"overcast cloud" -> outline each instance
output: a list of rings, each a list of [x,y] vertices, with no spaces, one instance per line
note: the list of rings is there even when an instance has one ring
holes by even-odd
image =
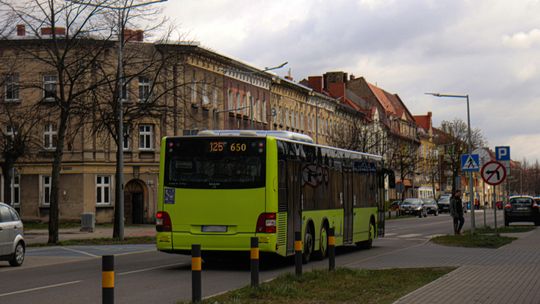
[[[466,122],[466,103],[459,99],[443,99],[424,95],[425,92],[470,94],[471,125],[482,130],[491,147],[509,144],[513,160],[540,159],[540,38],[540,1],[532,0],[497,1],[493,0],[364,0],[350,1],[340,0],[324,1],[302,0],[168,0],[165,12],[178,26],[177,30],[187,35],[188,39],[200,41],[202,45],[221,53],[259,67],[274,66],[288,60],[287,67],[276,72],[283,77],[290,67],[293,78],[298,81],[311,75],[321,75],[326,72],[340,70],[362,77],[388,91],[399,94],[412,114],[424,114],[431,110],[436,127],[443,120],[462,119]]]

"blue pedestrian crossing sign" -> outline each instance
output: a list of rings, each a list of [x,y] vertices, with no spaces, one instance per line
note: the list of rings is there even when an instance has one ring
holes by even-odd
[[[467,172],[476,172],[480,170],[479,154],[465,154],[461,155],[461,167],[462,171]]]

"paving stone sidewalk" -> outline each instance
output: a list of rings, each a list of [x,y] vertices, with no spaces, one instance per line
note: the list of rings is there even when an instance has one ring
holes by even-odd
[[[411,247],[397,253],[363,260],[358,263],[352,263],[346,266],[377,269],[386,268],[397,268],[452,266],[458,267],[456,270],[421,288],[399,299],[395,304],[416,303],[457,303],[461,304],[478,303],[502,304],[513,303],[528,303],[535,304],[540,303],[540,229],[536,229],[530,232],[519,234],[511,234],[519,239],[499,249],[485,249],[450,247],[442,246],[427,242],[420,246]]]
[[[93,232],[88,232],[82,231],[78,228],[68,228],[59,230],[59,239],[62,241],[66,240],[83,239],[106,238],[112,238],[113,228],[111,227],[105,227],[97,226]],[[124,237],[132,237],[155,236],[155,225],[135,225],[131,226],[126,226],[124,230]],[[46,244],[48,240],[48,230],[44,229],[39,229],[35,230],[25,230],[25,241],[29,244]]]

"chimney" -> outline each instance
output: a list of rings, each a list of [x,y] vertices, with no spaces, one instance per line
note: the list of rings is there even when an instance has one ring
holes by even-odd
[[[26,35],[25,26],[24,24],[19,24],[16,26],[17,36],[22,37],[24,37]]]
[[[53,34],[53,32],[52,27],[45,27],[41,28],[41,35],[46,36],[52,36]],[[65,36],[66,31],[64,27],[55,27],[55,35],[60,36]]]
[[[355,79],[355,77],[352,73],[350,76],[350,79],[351,81]]]
[[[293,81],[293,78],[291,72],[291,70],[290,67],[286,76],[284,78],[290,81]]]
[[[309,87],[311,88],[315,91],[319,93],[322,93],[323,87],[323,77],[321,76],[309,76],[308,79]]]
[[[333,82],[335,83],[330,82],[329,84],[328,82],[328,87],[327,89],[331,96],[334,98],[338,99],[345,96],[345,83],[341,82]]]
[[[430,110],[427,114],[427,115],[431,120],[432,114],[432,113]]]
[[[143,42],[144,40],[144,31],[142,30],[139,30],[135,31],[135,40],[139,42]]]

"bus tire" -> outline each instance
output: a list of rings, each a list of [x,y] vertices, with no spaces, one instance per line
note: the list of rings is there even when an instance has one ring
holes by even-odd
[[[320,232],[319,249],[315,254],[315,258],[319,260],[321,260],[327,257],[328,251],[328,231],[326,223],[322,225]]]
[[[303,264],[307,264],[311,259],[312,253],[313,255],[314,242],[314,238],[311,226],[307,224],[304,237],[304,246],[302,256],[302,260]]]
[[[375,232],[375,227],[372,221],[370,221],[368,235],[368,240],[359,242],[357,244],[358,247],[364,249],[368,249],[372,248],[373,240]]]

